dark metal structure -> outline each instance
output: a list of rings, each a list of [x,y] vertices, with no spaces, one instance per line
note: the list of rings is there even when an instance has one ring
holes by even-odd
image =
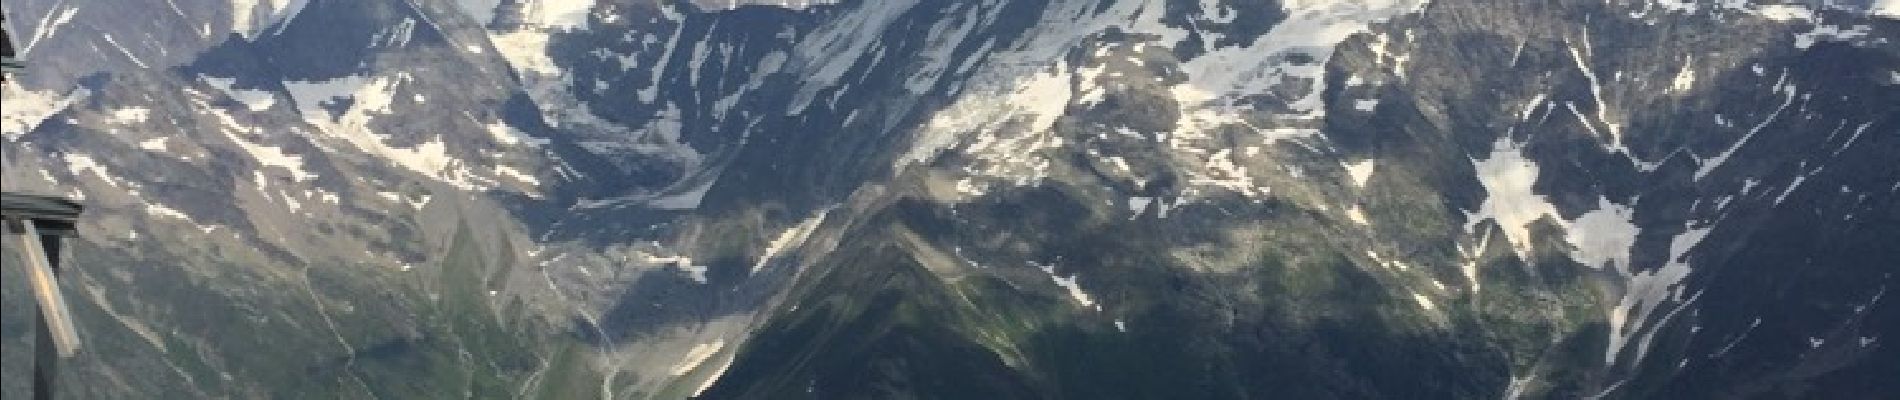
[[[15,59],[16,53],[10,37],[10,33],[5,32],[3,28],[5,25],[5,18],[3,14],[0,14],[0,67],[9,70],[20,66]],[[0,81],[5,81],[5,76],[0,73]]]
[[[57,279],[62,259],[62,245],[65,238],[77,235],[76,222],[83,209],[76,201],[56,197],[8,193],[0,193],[0,215],[9,247],[17,247],[38,304],[37,333],[33,387],[34,399],[52,399],[54,390],[58,359],[70,357],[77,352],[80,342]]]

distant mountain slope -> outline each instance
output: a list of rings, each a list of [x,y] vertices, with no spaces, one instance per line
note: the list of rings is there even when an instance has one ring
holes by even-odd
[[[4,85],[4,189],[71,195],[89,207],[66,280],[87,346],[63,379],[74,398],[255,398],[1519,398],[1881,397],[1894,392],[1900,358],[1886,342],[1900,320],[1888,291],[1900,260],[1900,162],[1900,24],[1887,1],[1746,1],[1236,0],[837,1],[323,0],[95,2],[8,1],[6,21],[28,64]],[[27,391],[29,316],[6,313],[3,393]],[[0,285],[7,310],[28,306],[24,286]]]

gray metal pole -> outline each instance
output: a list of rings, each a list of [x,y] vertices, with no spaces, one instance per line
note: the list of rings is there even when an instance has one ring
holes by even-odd
[[[36,322],[37,330],[34,381],[34,400],[50,400],[54,398],[59,356],[48,321],[49,316],[42,311],[36,311]],[[40,244],[46,257],[46,262],[56,278],[60,272],[62,238],[55,235],[40,235]]]
[[[43,312],[35,311],[39,318],[36,319],[37,331],[35,365],[33,380],[33,399],[38,400],[51,400],[55,392],[54,388],[58,358],[52,340],[52,335],[46,320],[47,316]]]

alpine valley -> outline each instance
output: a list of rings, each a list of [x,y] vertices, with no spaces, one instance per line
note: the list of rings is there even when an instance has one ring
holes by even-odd
[[[62,398],[1020,399],[1897,398],[1900,389],[1900,231],[1900,0],[6,0],[6,27],[25,65],[4,83],[4,189],[81,198],[87,209],[61,276],[84,346],[60,368]],[[33,302],[14,248],[5,253],[0,395],[25,398],[33,365]]]

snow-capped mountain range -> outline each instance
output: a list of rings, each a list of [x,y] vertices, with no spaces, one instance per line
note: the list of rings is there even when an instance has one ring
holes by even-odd
[[[7,29],[27,65],[4,83],[4,189],[79,197],[88,207],[66,279],[87,348],[64,378],[75,397],[885,398],[1586,397],[1853,397],[1900,393],[1888,375],[1900,362],[1886,338],[1900,321],[1891,297],[1900,213],[1900,1],[1610,0],[956,0],[737,1],[633,0],[178,0],[122,2],[24,0],[5,3]],[[25,360],[30,320],[7,313],[4,359]],[[25,391],[25,363],[6,362],[2,391]],[[30,301],[6,283],[7,310]]]

